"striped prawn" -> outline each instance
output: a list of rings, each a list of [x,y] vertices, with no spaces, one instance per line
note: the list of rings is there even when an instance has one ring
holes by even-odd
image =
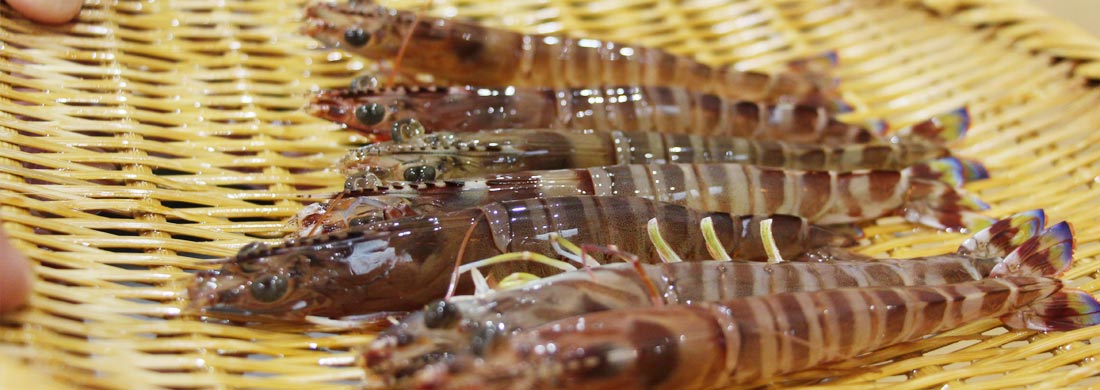
[[[328,90],[314,95],[305,110],[312,115],[346,125],[350,129],[375,134],[385,141],[398,121],[415,118],[428,129],[445,129],[456,133],[511,128],[540,128],[651,131],[674,134],[716,135],[834,145],[878,141],[887,124],[876,121],[865,127],[837,121],[825,108],[791,103],[767,104],[751,101],[729,99],[676,87],[632,86],[594,88],[478,87],[439,87],[397,86],[399,87]],[[957,139],[938,129],[945,127],[964,132],[968,121],[967,110],[958,109],[897,131],[898,139],[930,132],[938,138],[946,134],[948,140]]]
[[[770,74],[737,70],[732,67],[714,67],[658,49],[593,39],[553,35],[526,34],[479,25],[468,21],[421,16],[407,11],[391,9],[372,3],[313,3],[306,7],[306,25],[303,32],[332,48],[337,48],[375,60],[386,60],[397,57],[402,47],[412,48],[402,52],[400,72],[407,74],[426,73],[445,83],[491,87],[526,86],[563,88],[599,85],[632,85],[675,86],[736,99],[768,102],[793,101],[843,109],[835,90],[835,80],[798,71]]]
[[[639,265],[628,263],[608,264],[581,272],[567,272],[531,282],[518,287],[436,302],[409,316],[383,333],[364,350],[367,367],[389,384],[405,378],[420,368],[466,349],[481,350],[491,338],[488,334],[507,334],[575,316],[616,309],[720,301],[740,297],[852,287],[939,285],[978,280],[985,277],[1017,247],[1063,234],[1064,226],[1054,227],[1041,238],[1036,238],[1044,228],[1045,219],[1041,209],[1018,214],[998,221],[964,242],[955,253],[921,258],[867,260],[840,250],[828,261],[767,263],[732,261],[697,261]],[[669,246],[654,234],[657,247]],[[709,227],[705,222],[702,227],[705,236],[710,236]]]
[[[730,162],[787,168],[848,171],[862,169],[900,169],[952,154],[946,146],[920,142],[881,143],[834,146],[749,139],[729,136],[704,136],[647,132],[541,129],[518,129],[459,133],[441,132],[426,134],[418,122],[410,120],[401,124],[395,131],[406,134],[393,140],[364,146],[349,153],[339,164],[348,173],[360,172],[377,184],[393,181],[419,182],[462,178],[486,174],[536,170],[595,167],[626,164],[707,163]],[[969,166],[980,167],[980,163],[968,162]]]
[[[382,221],[315,237],[287,239],[280,245],[270,246],[258,243],[246,246],[234,258],[227,259],[220,270],[201,273],[190,288],[191,308],[200,313],[230,317],[279,319],[297,321],[309,316],[338,317],[413,310],[445,295],[449,286],[457,286],[459,293],[471,291],[472,285],[468,281],[455,285],[448,280],[452,270],[462,264],[511,252],[525,252],[561,259],[551,235],[558,234],[580,242],[615,245],[635,253],[650,255],[656,250],[648,238],[646,222],[654,218],[672,234],[673,250],[698,259],[708,255],[706,240],[694,227],[704,218],[711,217],[726,254],[735,258],[767,259],[756,221],[764,217],[702,212],[680,206],[633,197],[558,197],[498,202],[447,213]],[[783,257],[795,258],[816,248],[853,244],[851,237],[811,225],[799,217],[775,216],[775,230]],[[489,276],[498,280],[517,271],[546,276],[558,269],[544,263],[501,263],[487,268]]]
[[[1063,221],[1015,249],[990,270],[987,278],[936,285],[853,287],[728,298],[710,302],[622,308],[574,316],[508,334],[501,332],[479,332],[469,347],[414,371],[400,387],[427,389],[552,389],[561,388],[608,389],[702,389],[773,381],[779,376],[851,358],[885,347],[918,339],[979,320],[999,317],[1009,328],[1051,331],[1076,329],[1100,323],[1100,302],[1086,292],[1065,287],[1059,276],[1071,265],[1074,245],[1071,228]]]
[[[867,221],[890,215],[901,215],[909,221],[936,228],[962,229],[983,223],[988,219],[972,211],[986,208],[983,202],[946,183],[963,181],[963,166],[948,158],[936,163],[895,171],[880,170],[845,172],[786,170],[739,164],[691,164],[629,165],[489,175],[473,179],[422,183],[392,183],[386,186],[360,187],[352,180],[352,190],[338,195],[327,205],[310,205],[291,221],[302,235],[336,230],[348,226],[400,216],[437,213],[477,206],[503,200],[579,195],[612,196],[633,196],[674,203],[700,210],[741,214],[785,214],[798,216],[818,224],[843,224]],[[929,180],[928,176],[937,176],[942,180]]]

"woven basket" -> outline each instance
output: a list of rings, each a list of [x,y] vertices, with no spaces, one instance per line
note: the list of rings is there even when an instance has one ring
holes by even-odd
[[[0,209],[6,229],[35,264],[37,283],[28,309],[0,321],[0,388],[189,389],[350,389],[367,379],[347,349],[370,339],[370,334],[326,333],[323,329],[233,326],[179,317],[191,273],[253,239],[273,239],[287,231],[282,222],[301,207],[300,196],[338,190],[341,176],[327,169],[349,145],[365,140],[300,111],[307,92],[341,85],[373,65],[360,59],[325,50],[298,33],[301,1],[91,1],[76,23],[60,27],[39,27],[0,5],[0,68]],[[437,0],[430,13],[474,17],[487,24],[527,31],[566,33],[659,46],[715,64],[737,62],[744,68],[771,70],[790,59],[836,48],[840,54],[844,96],[858,108],[848,119],[883,117],[898,127],[965,104],[972,110],[974,127],[957,152],[986,161],[994,178],[966,187],[993,205],[990,217],[1044,207],[1052,220],[1068,219],[1075,224],[1079,245],[1073,285],[1096,292],[1100,237],[1097,181],[1100,153],[1090,146],[1100,141],[1100,94],[1086,80],[1100,76],[1100,41],[1019,1],[868,2],[836,0],[595,1],[535,0],[483,2]],[[783,386],[807,385],[825,377],[838,378],[814,388],[995,389],[1015,387],[1061,388],[1099,384],[1100,327],[1062,333],[1010,332],[987,320],[920,342],[893,347],[856,360],[781,379]],[[866,228],[872,239],[863,252],[907,257],[952,251],[965,236],[927,230],[888,217]],[[393,5],[412,9],[420,2],[407,1]]]

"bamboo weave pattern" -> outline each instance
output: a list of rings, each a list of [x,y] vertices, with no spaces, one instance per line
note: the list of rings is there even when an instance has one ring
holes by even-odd
[[[301,1],[126,0],[89,3],[77,23],[58,27],[38,26],[0,5],[0,215],[19,248],[34,260],[37,281],[29,310],[0,320],[0,387],[127,389],[348,389],[365,379],[346,350],[372,336],[316,328],[240,327],[179,317],[190,272],[206,268],[204,260],[227,255],[250,240],[275,238],[287,231],[282,222],[302,206],[301,195],[334,192],[343,182],[337,172],[328,169],[349,145],[366,140],[300,111],[309,91],[345,85],[355,75],[376,66],[361,59],[323,49],[298,32]],[[1096,293],[1100,231],[1099,153],[1090,146],[1100,141],[1100,93],[1087,82],[1100,76],[1100,41],[1019,1],[945,0],[886,2],[851,0],[597,0],[435,1],[430,13],[474,17],[487,24],[533,32],[558,32],[658,46],[714,64],[737,62],[743,68],[770,70],[790,59],[837,49],[844,96],[858,109],[846,119],[884,118],[897,127],[967,104],[975,123],[958,153],[983,159],[994,177],[966,187],[991,205],[990,217],[1043,207],[1051,220],[1071,220],[1078,236],[1077,266],[1066,276],[1077,286]],[[989,320],[820,370],[795,374],[776,386],[796,388],[936,388],[995,389],[1028,386],[1047,388],[1096,385],[1100,367],[1100,327],[1047,335],[1005,331]],[[863,252],[907,257],[952,251],[966,236],[920,229],[890,217],[864,229],[873,238]],[[420,1],[389,2],[397,7],[418,9]],[[814,378],[839,377],[828,384],[812,385]]]

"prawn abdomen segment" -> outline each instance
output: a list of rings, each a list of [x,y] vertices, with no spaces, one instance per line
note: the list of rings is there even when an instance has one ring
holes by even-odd
[[[686,305],[669,307],[663,312],[640,310],[628,320],[612,323],[600,323],[594,328],[573,319],[561,321],[561,327],[541,327],[537,330],[518,336],[513,345],[521,362],[532,367],[554,367],[538,370],[536,382],[552,383],[551,388],[619,389],[702,388],[726,373],[731,363],[736,364],[738,347],[736,327],[723,330],[706,309]],[[682,344],[680,334],[690,334],[691,342]],[[602,341],[593,346],[591,339],[598,336]]]

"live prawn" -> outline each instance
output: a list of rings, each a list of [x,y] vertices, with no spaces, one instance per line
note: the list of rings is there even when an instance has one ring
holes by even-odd
[[[910,221],[937,228],[967,229],[988,219],[974,212],[987,207],[982,201],[945,182],[961,182],[963,169],[955,160],[943,160],[942,164],[917,167],[899,171],[875,170],[850,172],[810,171],[768,168],[739,164],[680,164],[624,165],[578,169],[520,172],[490,175],[470,179],[419,183],[394,183],[376,187],[349,178],[350,189],[325,206],[314,206],[306,209],[292,220],[301,234],[333,231],[347,226],[399,216],[424,215],[461,209],[504,200],[577,195],[614,196],[632,196],[674,203],[700,210],[744,214],[785,214],[798,216],[819,224],[841,224],[863,222],[890,215],[901,215]],[[929,175],[942,180],[930,180]]]
[[[479,25],[468,21],[430,17],[368,3],[354,4],[315,3],[307,6],[305,33],[333,48],[339,48],[377,61],[395,58],[403,44],[410,48],[403,53],[400,73],[429,73],[442,83],[491,87],[522,86],[549,87],[582,87],[596,85],[631,85],[676,86],[736,99],[770,102],[795,101],[840,109],[843,105],[835,92],[835,80],[807,73],[791,72],[772,74],[736,70],[732,67],[714,67],[658,49],[593,39],[554,35],[527,34]]]
[[[391,181],[426,181],[464,178],[484,174],[537,170],[594,167],[629,164],[700,163],[745,163],[774,167],[802,169],[849,171],[861,169],[902,169],[924,162],[952,155],[946,146],[920,142],[878,143],[832,146],[748,139],[730,136],[704,136],[647,132],[545,129],[516,129],[459,133],[441,132],[426,134],[419,123],[411,120],[402,124],[407,130],[394,130],[408,133],[389,141],[367,145],[350,152],[339,164],[346,173],[363,172],[379,184]],[[985,172],[980,163],[967,161],[976,171]]]
[[[655,389],[700,389],[739,384],[754,384],[825,363],[847,359],[891,345],[914,340],[982,319],[999,318],[1010,328],[1048,331],[1076,329],[1100,323],[1100,302],[1086,292],[1065,287],[1058,277],[1071,265],[1074,242],[1069,224],[1059,223],[1031,244],[1020,246],[989,273],[989,277],[978,280],[930,286],[844,288],[742,297],[713,302],[618,309],[570,317],[511,334],[486,332],[476,345],[411,373],[411,387],[439,389],[539,389],[562,388],[608,389],[638,388]]]
[[[253,319],[266,318],[300,321],[308,316],[336,317],[415,310],[447,293],[453,269],[462,264],[511,252],[527,252],[561,259],[548,235],[559,234],[581,242],[619,246],[625,250],[658,258],[645,226],[655,217],[671,236],[673,250],[693,258],[703,258],[709,253],[706,240],[695,226],[705,217],[710,217],[729,257],[749,259],[767,259],[756,221],[767,218],[776,222],[774,229],[784,258],[796,258],[814,248],[851,245],[853,238],[809,224],[801,218],[789,216],[749,216],[703,212],[671,204],[632,197],[589,197],[581,196],[497,202],[453,212],[380,221],[316,237],[287,239],[281,246],[248,245],[234,258],[227,259],[221,270],[201,273],[190,289],[191,308],[206,314]],[[544,276],[561,270],[536,262],[508,262],[487,267],[488,276],[499,279],[518,271]],[[469,292],[473,285],[467,280],[457,286],[457,293]]]
[[[488,340],[479,333],[490,332],[507,334],[575,316],[610,310],[651,306],[714,302],[740,297],[852,287],[938,285],[979,280],[987,276],[1015,249],[1030,242],[1044,229],[1045,219],[1041,209],[1014,215],[998,221],[964,242],[955,253],[921,258],[901,259],[868,259],[843,251],[833,251],[831,257],[818,262],[782,262],[774,264],[736,261],[699,261],[636,265],[627,263],[609,264],[583,271],[568,272],[527,283],[517,288],[438,301],[409,316],[383,333],[365,349],[366,366],[391,384],[424,366],[467,348],[479,349],[485,346],[471,345]],[[1047,235],[1059,234],[1061,228],[1053,228]]]
[[[834,145],[888,141],[880,135],[888,125],[878,120],[863,127],[842,122],[822,107],[787,103],[767,104],[751,101],[729,99],[676,87],[633,86],[573,88],[489,87],[398,86],[386,88],[327,90],[314,95],[306,109],[312,115],[346,125],[350,129],[375,134],[383,140],[389,139],[395,124],[406,119],[416,119],[427,128],[458,132],[516,128],[541,128],[652,131],[675,134],[716,135]],[[891,137],[902,139],[933,135],[929,141],[943,143],[959,138],[969,124],[968,111],[961,107],[908,127],[894,130]]]

